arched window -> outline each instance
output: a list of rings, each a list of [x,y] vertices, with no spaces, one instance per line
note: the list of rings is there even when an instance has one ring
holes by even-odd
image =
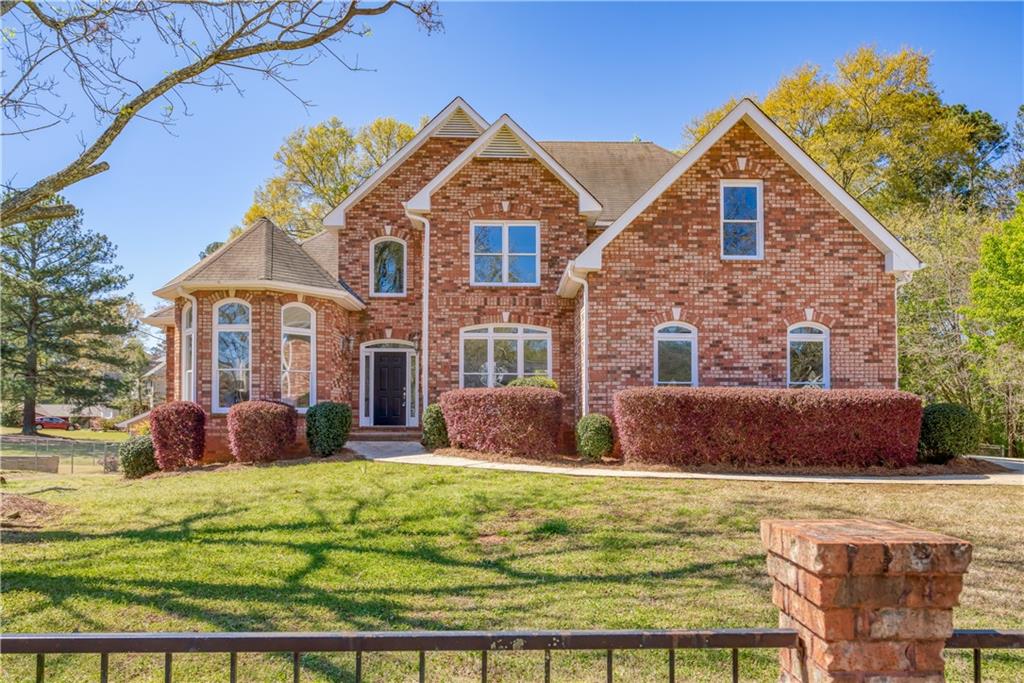
[[[215,412],[224,412],[234,404],[249,400],[250,395],[251,353],[251,317],[249,305],[241,300],[224,300],[215,305],[213,316],[214,359],[216,367],[213,376],[213,396],[212,407]]]
[[[316,402],[316,383],[315,379],[316,357],[316,319],[314,309],[298,303],[282,307],[281,387],[281,400],[295,406],[301,413]]]
[[[696,328],[685,323],[673,322],[656,327],[654,333],[654,384],[670,386],[698,386],[698,349]]]
[[[407,250],[405,242],[397,238],[385,237],[371,241],[370,250],[371,296],[394,297],[405,296],[406,290]]]
[[[182,309],[181,316],[181,389],[180,396],[181,400],[191,401],[195,399],[194,365],[195,361],[195,313],[191,303],[186,303]]]
[[[801,322],[790,327],[787,336],[787,386],[792,387],[814,387],[826,389],[830,387],[830,367],[829,332],[827,328],[819,324],[808,322]]]
[[[549,329],[536,327],[503,324],[465,328],[460,331],[461,362],[460,387],[488,387],[503,386],[515,378],[538,375],[551,376],[551,333]]]

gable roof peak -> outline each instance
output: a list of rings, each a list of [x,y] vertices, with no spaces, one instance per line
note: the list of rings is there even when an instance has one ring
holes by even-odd
[[[501,115],[497,120],[409,200],[405,205],[406,210],[418,213],[430,211],[432,194],[450,180],[463,166],[476,157],[520,157],[517,147],[522,149],[527,155],[537,160],[577,195],[580,214],[596,219],[602,210],[602,205],[584,185],[578,180],[546,150],[538,143],[506,113]]]
[[[361,183],[336,207],[323,218],[324,228],[336,230],[344,227],[346,211],[372,190],[380,182],[401,165],[431,137],[477,137],[490,125],[463,98],[457,96],[452,100],[417,132],[415,136],[390,157],[368,178]]]
[[[603,249],[700,159],[708,150],[740,122],[745,123],[770,147],[813,187],[885,256],[885,271],[894,273],[911,272],[924,267],[918,258],[818,164],[750,98],[744,97],[703,137],[699,140],[653,185],[642,195],[575,259],[574,268],[581,273],[601,270]]]

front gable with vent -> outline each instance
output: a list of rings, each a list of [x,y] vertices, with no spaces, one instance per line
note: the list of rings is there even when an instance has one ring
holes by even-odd
[[[455,176],[461,169],[475,159],[535,159],[578,197],[578,213],[594,220],[602,210],[602,204],[568,171],[506,114],[496,121],[444,169],[407,202],[406,209],[414,213],[430,213],[432,195]]]
[[[431,138],[477,138],[489,125],[463,98],[456,98],[425,125],[415,136],[393,155],[373,174],[363,182],[324,218],[324,226],[328,229],[336,230],[345,227],[347,211],[354,206],[411,157]]]

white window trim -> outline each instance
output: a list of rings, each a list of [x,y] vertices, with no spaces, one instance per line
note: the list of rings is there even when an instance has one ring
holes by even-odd
[[[764,217],[763,204],[764,198],[763,181],[746,179],[720,179],[719,196],[720,254],[721,260],[764,260]],[[755,255],[727,255],[724,251],[724,231],[726,222],[724,208],[724,195],[726,187],[753,187],[757,189],[756,251]],[[751,222],[749,221],[727,221],[731,222]]]
[[[406,241],[398,237],[386,236],[382,236],[371,241],[369,247],[369,288],[371,297],[388,298],[399,298],[407,296],[408,288],[408,245]],[[375,251],[376,245],[384,242],[395,242],[402,245],[403,253],[402,291],[394,293],[376,292],[375,263]]]
[[[523,350],[525,340],[546,340],[548,349],[547,358],[546,377],[552,377],[553,348],[551,329],[546,327],[511,322],[469,326],[461,329],[459,337],[459,355],[458,359],[459,387],[464,389],[464,345],[468,334],[476,330],[487,330],[487,334],[469,334],[469,339],[487,341],[487,387],[495,387],[494,346],[494,340],[517,340],[517,377],[524,377],[524,366],[525,360]],[[516,333],[497,333],[493,330],[499,327],[515,327],[520,330]],[[544,330],[544,333],[524,333],[525,328]]]
[[[470,285],[478,287],[540,287],[541,275],[541,230],[540,221],[532,221],[528,220],[516,221],[488,220],[477,220],[470,223],[469,236],[469,257]],[[508,228],[515,226],[535,227],[536,233],[535,271],[537,275],[537,281],[533,283],[508,282],[508,263],[510,255],[517,255],[524,256],[529,254],[509,254],[508,247]],[[475,230],[477,226],[502,227],[502,282],[478,282],[475,277],[475,259],[477,255],[475,251]],[[479,254],[485,256],[493,256],[498,254]]]
[[[218,362],[219,332],[241,331],[248,332],[248,360],[249,364],[248,375],[248,383],[251,399],[253,367],[252,346],[253,335],[252,330],[252,307],[250,303],[242,299],[236,298],[219,299],[213,307],[212,316],[212,341],[211,345],[212,381],[211,412],[218,414],[223,414],[228,412],[231,406],[223,407],[219,405],[219,369]],[[239,303],[245,305],[249,312],[249,324],[219,324],[218,319],[219,308],[229,303]]]
[[[687,323],[672,321],[655,326],[653,337],[653,367],[652,376],[654,386],[672,386],[695,387],[699,386],[699,354],[698,331],[696,327]],[[659,359],[659,341],[691,341],[691,375],[692,379],[691,383],[669,382],[660,382],[658,377]],[[669,327],[682,327],[690,331],[686,333],[669,333],[660,331]]]
[[[379,352],[397,352],[406,354],[407,394],[406,427],[415,427],[419,425],[420,401],[415,385],[418,378],[417,373],[412,371],[413,361],[417,356],[414,343],[403,340],[389,339],[384,338],[360,343],[358,421],[360,426],[373,426],[374,416],[374,403],[373,399],[375,354]],[[366,409],[367,392],[369,396],[369,410]],[[367,360],[369,360],[369,370],[368,377],[366,372]],[[386,344],[393,346],[382,346]]]
[[[810,341],[823,343],[823,389],[829,389],[831,385],[830,368],[830,331],[828,327],[811,321],[803,321],[791,325],[787,330],[785,353],[786,353],[786,388],[817,387],[817,383],[791,382],[791,361],[790,346],[793,341]],[[810,334],[795,334],[793,330],[800,327],[811,327],[821,331],[824,335]]]
[[[280,373],[283,380],[284,368],[284,343],[285,335],[289,334],[308,337],[310,342],[310,394],[309,407],[317,404],[316,391],[317,357],[316,353],[317,337],[317,317],[315,309],[303,303],[293,302],[281,306],[281,362]],[[285,311],[289,308],[299,308],[309,312],[311,324],[309,329],[289,327],[284,324]],[[295,406],[298,413],[304,414],[309,408]]]
[[[191,324],[187,327],[183,327],[180,342],[181,370],[181,400],[190,401],[195,401],[196,393],[196,332],[198,309],[189,301],[182,307],[181,319],[186,321],[186,312],[191,312]],[[187,338],[191,338],[191,354],[188,353],[191,369],[186,369],[186,350],[189,346],[185,343]],[[191,379],[186,377],[190,371]]]

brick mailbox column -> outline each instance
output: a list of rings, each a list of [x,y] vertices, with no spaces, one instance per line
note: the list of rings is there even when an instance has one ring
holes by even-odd
[[[781,650],[781,683],[939,683],[945,680],[942,650],[953,629],[952,608],[958,603],[963,577],[971,560],[972,544],[962,540],[888,521],[854,519],[848,520],[762,520],[761,537],[768,550],[768,571],[773,580],[772,600],[780,610],[780,627],[797,629],[806,648],[802,658],[797,650]]]

